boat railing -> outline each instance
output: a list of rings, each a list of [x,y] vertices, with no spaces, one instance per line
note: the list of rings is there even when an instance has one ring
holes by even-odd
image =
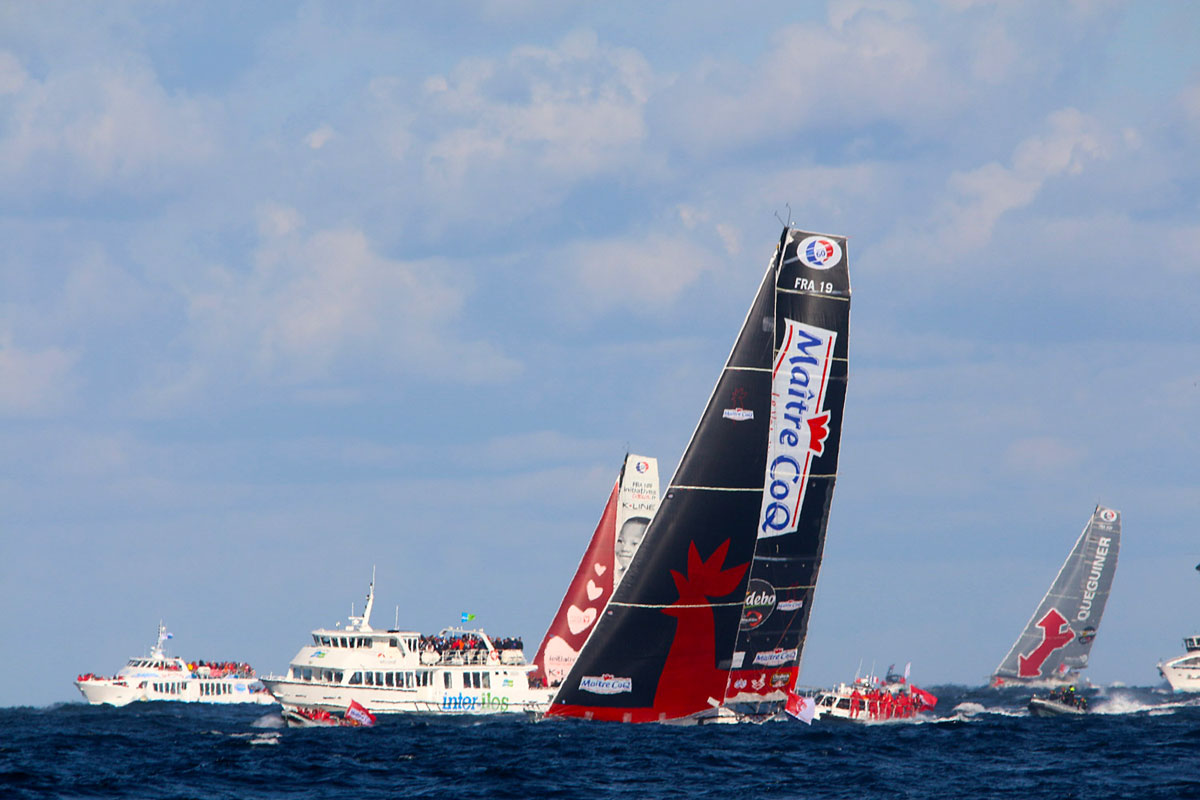
[[[450,649],[443,652],[427,651],[422,655],[422,663],[443,666],[495,666],[501,664],[509,666],[525,664],[523,652],[519,650],[507,650],[501,651],[478,648],[476,649]]]

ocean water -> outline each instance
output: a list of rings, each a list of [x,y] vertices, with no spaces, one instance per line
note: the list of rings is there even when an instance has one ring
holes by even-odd
[[[0,709],[0,786],[3,798],[405,798],[739,798],[1053,798],[1200,798],[1200,698],[1177,697],[1157,688],[1108,688],[1092,696],[1093,713],[1085,717],[1034,718],[1024,711],[1029,691],[930,686],[941,700],[933,713],[917,720],[869,724],[827,722],[687,727],[556,721],[534,723],[513,716],[482,718],[382,717],[375,728],[285,728],[276,708],[147,703],[117,709],[79,704]]]

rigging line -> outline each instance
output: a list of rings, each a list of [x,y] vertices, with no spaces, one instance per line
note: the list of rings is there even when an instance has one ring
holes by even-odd
[[[771,368],[738,366],[727,366],[723,369],[727,371],[731,370],[753,372],[763,372],[770,373],[773,371]]]
[[[679,604],[675,603],[657,604],[646,604],[622,602],[613,600],[609,602],[608,606],[619,606],[629,608],[660,609],[666,608],[689,609],[695,609],[729,607],[740,607],[744,605],[744,599],[734,602],[695,604]]]
[[[807,291],[778,287],[777,291],[781,293],[791,294],[803,296],[809,296],[846,302],[850,302],[850,297],[830,294],[819,292]]]
[[[716,487],[704,486],[682,485],[668,485],[668,491],[675,490],[689,490],[712,491],[737,492],[762,492],[764,487]]]

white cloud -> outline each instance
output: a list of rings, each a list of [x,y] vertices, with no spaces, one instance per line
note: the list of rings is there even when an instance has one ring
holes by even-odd
[[[926,27],[909,15],[907,4],[851,2],[831,4],[828,25],[806,23],[784,26],[774,35],[771,48],[758,64],[748,67],[735,63],[709,64],[680,78],[663,99],[666,110],[662,135],[679,141],[687,150],[700,152],[730,148],[807,131],[840,129],[882,120],[923,130],[931,129],[970,98],[961,78],[947,63],[948,53],[933,42]]]
[[[424,83],[429,112],[441,116],[446,130],[429,143],[426,160],[435,177],[460,182],[471,170],[511,159],[545,173],[573,178],[594,173],[607,166],[627,160],[646,135],[643,113],[654,80],[650,67],[641,55],[628,49],[602,45],[591,31],[582,31],[563,38],[555,48],[518,46],[503,60],[466,59],[448,76],[431,76]]]
[[[71,370],[76,360],[76,355],[58,348],[51,348],[35,351],[20,349],[13,344],[10,336],[0,336],[0,414],[19,416],[51,414],[63,406],[72,387]]]
[[[21,65],[9,56],[0,60],[0,87],[8,90],[6,121],[0,141],[0,175],[37,193],[60,192],[70,195],[88,195],[112,184],[143,190],[161,185],[177,167],[191,167],[209,158],[216,150],[212,104],[180,95],[167,94],[149,69],[139,64],[95,65],[50,73],[42,80],[25,77]],[[37,181],[24,180],[19,176],[37,174]]]
[[[638,239],[616,239],[576,242],[563,249],[554,259],[555,264],[573,278],[575,285],[573,293],[583,302],[600,309],[621,308],[642,311],[652,310],[671,303],[688,287],[706,273],[718,270],[721,264],[711,250],[688,238],[655,234]]]
[[[334,138],[335,134],[334,130],[328,125],[321,125],[306,136],[304,140],[307,145],[314,150],[318,150]]]
[[[200,383],[225,371],[226,364],[244,372],[243,378],[304,384],[368,365],[374,371],[408,370],[423,376],[451,377],[470,383],[488,382],[510,376],[518,366],[489,342],[468,340],[455,332],[466,294],[445,279],[454,269],[444,262],[394,260],[376,254],[362,232],[351,227],[306,232],[294,210],[271,206],[262,212],[264,234],[248,273],[219,268],[208,275],[204,286],[189,291],[191,333],[200,361],[182,379],[184,383]]]
[[[993,162],[968,170],[951,173],[947,179],[942,200],[934,203],[935,211],[924,224],[924,237],[914,237],[911,230],[902,231],[882,246],[888,256],[883,261],[918,260],[922,263],[961,263],[962,256],[987,246],[998,221],[1007,213],[1030,206],[1052,179],[1080,175],[1089,164],[1110,158],[1120,135],[1108,131],[1095,119],[1075,109],[1067,108],[1048,114],[1043,131],[1027,137],[1015,146],[1009,164]],[[922,247],[920,254],[906,252],[920,240]]]
[[[22,65],[15,55],[7,51],[0,51],[0,95],[14,94],[20,91],[26,83],[28,76]]]

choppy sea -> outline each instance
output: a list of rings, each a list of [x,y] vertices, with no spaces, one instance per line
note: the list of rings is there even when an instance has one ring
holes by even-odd
[[[677,798],[1053,798],[1200,798],[1200,700],[1149,688],[1106,688],[1093,695],[1091,715],[1048,719],[1032,717],[1024,710],[1029,691],[929,686],[941,698],[935,712],[915,720],[867,724],[829,722],[683,727],[566,721],[532,722],[514,716],[465,718],[381,717],[375,728],[286,728],[274,707],[147,703],[118,708],[65,704],[44,708],[0,708],[0,786],[3,798],[367,798]]]

